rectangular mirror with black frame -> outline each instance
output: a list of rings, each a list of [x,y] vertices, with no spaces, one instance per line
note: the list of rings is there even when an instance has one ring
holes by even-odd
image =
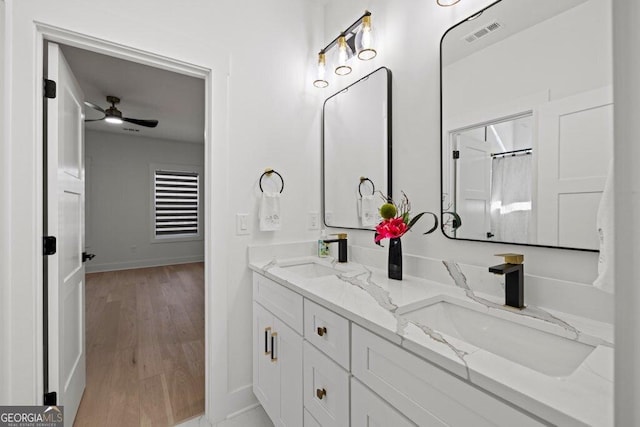
[[[449,238],[589,250],[597,250],[599,246],[596,218],[606,181],[612,167],[613,141],[612,53],[611,0],[500,0],[448,30],[441,40],[441,119],[442,205],[443,232]],[[456,212],[462,221],[459,227],[452,215],[446,212]]]
[[[322,123],[322,169],[323,221],[326,226],[354,229],[374,229],[379,220],[378,208],[384,202],[382,196],[391,197],[391,71],[385,67],[381,67],[326,99],[323,106]]]

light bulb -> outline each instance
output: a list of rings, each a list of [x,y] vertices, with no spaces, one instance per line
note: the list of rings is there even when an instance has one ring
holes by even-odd
[[[326,61],[325,54],[322,50],[318,56],[318,62],[317,79],[313,83],[315,87],[320,88],[324,88],[328,86],[328,82],[326,79]]]
[[[378,53],[374,48],[375,41],[374,38],[374,33],[371,24],[371,15],[365,15],[362,20],[362,23],[356,35],[355,44],[358,53],[357,54],[358,58],[362,60],[369,60],[374,58]]]
[[[110,117],[106,117],[105,120],[107,123],[114,124],[121,124],[123,123],[122,119],[119,118],[114,116],[108,116]]]
[[[338,46],[336,58],[336,63],[337,65],[335,71],[336,75],[346,75],[352,72],[352,68],[347,65],[347,61],[353,57],[353,53],[346,41],[345,35],[344,34],[339,37],[338,42]]]

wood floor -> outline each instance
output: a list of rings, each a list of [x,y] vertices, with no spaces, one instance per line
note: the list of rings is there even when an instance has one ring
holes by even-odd
[[[204,412],[204,263],[194,263],[170,266],[87,274],[86,283],[86,327],[87,383],[74,426],[171,426]]]

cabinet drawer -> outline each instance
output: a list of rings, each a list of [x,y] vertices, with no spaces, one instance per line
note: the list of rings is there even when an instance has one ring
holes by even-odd
[[[332,427],[349,426],[349,374],[338,365],[306,341],[304,343],[304,406],[321,426]]]
[[[299,334],[303,335],[303,300],[302,296],[267,278],[257,273],[253,273],[253,299],[258,302]]]
[[[354,324],[352,328],[352,374],[411,420],[419,425],[482,426],[541,426],[542,424],[504,402],[476,388],[426,361]]]
[[[349,326],[349,321],[342,317],[309,300],[304,299],[304,334],[306,339],[331,358],[347,370],[349,370],[350,365]]]
[[[322,427],[305,408],[304,413],[304,427]]]
[[[416,425],[403,416],[390,405],[370,390],[356,379],[351,377],[351,427],[389,426],[398,427],[416,427]],[[432,427],[441,426],[445,425],[441,423],[435,422],[428,425]]]

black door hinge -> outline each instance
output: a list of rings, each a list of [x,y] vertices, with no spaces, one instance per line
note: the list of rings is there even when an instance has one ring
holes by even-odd
[[[459,159],[460,155],[460,154],[459,150],[453,150],[453,159]]]
[[[47,256],[55,254],[57,250],[57,244],[56,237],[52,236],[44,236],[43,239],[43,255]]]
[[[55,81],[47,79],[44,79],[44,97],[53,99],[56,98],[56,86],[57,86]]]
[[[57,404],[57,392],[49,392],[44,394],[44,397],[43,402],[44,406],[56,406]]]

